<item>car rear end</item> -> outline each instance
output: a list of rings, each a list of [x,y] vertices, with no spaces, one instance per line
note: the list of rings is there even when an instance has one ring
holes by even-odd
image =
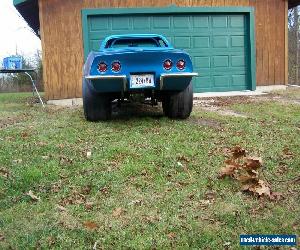
[[[132,92],[132,93],[152,90],[156,91],[177,90],[183,90],[191,81],[192,77],[196,75],[193,71],[192,63],[189,55],[180,50],[161,48],[128,48],[124,49],[109,49],[102,52],[92,54],[90,60],[90,64],[89,70],[86,74],[86,78],[92,81],[94,88],[100,92]]]

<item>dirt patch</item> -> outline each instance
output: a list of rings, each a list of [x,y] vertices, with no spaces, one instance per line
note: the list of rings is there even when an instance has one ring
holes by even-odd
[[[200,103],[205,104],[210,104],[207,106],[218,106],[216,107],[230,106],[236,104],[244,104],[253,103],[257,97],[258,96],[236,96],[232,97],[221,97],[205,98],[197,99],[195,100],[197,104],[200,100]]]
[[[196,105],[200,104],[200,106],[205,106],[226,107],[231,106],[235,104],[246,104],[262,102],[273,101],[279,102],[283,104],[293,104],[300,105],[300,94],[299,96],[300,90],[298,93],[298,89],[296,90],[288,90],[277,92],[272,92],[268,94],[256,96],[237,96],[223,97],[197,98],[195,99],[195,103]]]
[[[216,129],[221,129],[222,127],[222,122],[219,121],[214,119],[200,118],[195,118],[193,117],[188,119],[188,122],[195,125],[204,126]]]
[[[121,104],[123,105],[119,106],[117,104],[113,104],[112,108],[113,110],[113,114],[112,118],[115,119],[128,119],[134,117],[146,117],[159,118],[163,117],[163,112],[162,107],[160,104],[156,106],[154,106],[138,103],[123,103]]]
[[[213,112],[217,113],[223,116],[227,116],[238,117],[246,118],[249,116],[245,116],[247,115],[228,109],[225,109],[217,107],[212,106],[210,107],[202,107],[202,109],[206,111]]]
[[[221,97],[223,98],[215,98],[203,99],[201,100],[197,99],[193,102],[195,107],[199,107],[203,110],[210,112],[214,112],[219,114],[223,116],[227,116],[240,117],[247,118],[247,116],[243,114],[229,109],[228,106],[232,105],[234,103],[238,103],[234,101],[238,99],[233,98],[235,100],[231,100],[233,99],[231,98],[225,98]],[[239,103],[242,103],[242,99],[239,99],[240,101]],[[243,102],[246,103],[248,103],[247,102]],[[249,99],[248,101],[249,104]]]
[[[30,105],[39,104],[40,104],[40,101],[38,97],[36,96],[30,96],[32,97],[27,97],[25,100],[26,104]],[[46,101],[44,97],[41,97],[41,99],[42,99],[45,104],[46,102]]]
[[[19,116],[21,117],[10,117],[0,118],[0,129],[3,129],[18,123],[22,122],[25,118],[24,116]]]

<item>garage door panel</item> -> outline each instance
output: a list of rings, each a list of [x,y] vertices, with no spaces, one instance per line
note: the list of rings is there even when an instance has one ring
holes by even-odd
[[[90,27],[90,31],[105,31],[109,29],[109,19],[105,17],[96,17],[92,19],[91,18]]]
[[[239,35],[233,35],[235,36],[231,36],[231,46],[234,47],[240,47],[244,48],[246,44],[245,43],[245,36]]]
[[[133,29],[149,30],[151,28],[151,24],[152,18],[148,17],[133,17]]]
[[[193,48],[209,48],[210,46],[210,37],[208,36],[196,36],[194,37],[193,38]]]
[[[246,27],[245,22],[245,16],[240,15],[238,16],[230,16],[229,19],[230,27],[233,28],[244,28]]]
[[[197,15],[199,16],[193,16],[192,19],[193,28],[206,28],[206,30],[209,29],[209,23],[210,21],[209,16],[201,15],[203,16]]]
[[[174,41],[173,45],[178,48],[187,49],[191,48],[191,39],[190,37],[182,36],[176,36],[175,38],[174,36]]]
[[[169,16],[158,16],[153,19],[153,29],[165,29],[169,30],[171,27],[171,17]]]
[[[214,36],[213,38],[213,42],[212,44],[213,48],[228,48],[229,46],[229,40],[227,36]]]
[[[236,56],[232,56],[231,59],[231,66],[234,67],[245,67],[246,65],[246,59],[244,55],[238,55]]]
[[[230,76],[222,75],[212,76],[213,82],[212,80],[213,87],[218,88],[228,88],[230,85]]]
[[[183,49],[190,54],[194,65],[194,70],[200,74],[193,80],[195,92],[212,91],[224,91],[246,89],[250,88],[249,84],[248,69],[249,67],[247,57],[248,49],[247,18],[242,14],[204,14],[198,13],[189,15],[183,14],[160,14],[138,15],[124,15],[88,16],[88,28],[89,48],[93,50],[98,50],[100,45],[99,41],[104,39],[106,36],[114,34],[139,33],[156,33],[164,35],[175,47]]]
[[[201,69],[202,72],[203,69],[207,69],[210,70],[211,64],[211,60],[209,56],[196,56],[198,57],[194,57],[194,61],[193,64],[195,68],[197,68]]]
[[[112,21],[112,29],[113,31],[126,30],[126,31],[131,29],[131,21],[130,19],[132,18],[126,17],[121,17],[117,18],[113,18]]]
[[[211,76],[209,75],[205,76],[203,76],[195,78],[193,82],[193,86],[196,91],[201,92],[201,90],[206,89],[207,91],[211,89],[212,86],[211,81]]]
[[[225,56],[221,55],[223,56],[214,56],[213,58],[213,62],[212,66],[215,67],[229,67],[229,56]]]
[[[244,74],[240,74],[242,75],[232,75],[232,85],[235,86],[245,86],[245,85],[247,82],[247,76]]]
[[[182,16],[174,16],[173,19],[173,27],[177,29],[181,29],[188,30],[186,29],[190,30],[192,27],[191,17],[189,16],[184,16],[180,15]]]
[[[216,16],[212,16],[212,28],[227,28],[228,24],[228,18],[227,16],[217,15]]]

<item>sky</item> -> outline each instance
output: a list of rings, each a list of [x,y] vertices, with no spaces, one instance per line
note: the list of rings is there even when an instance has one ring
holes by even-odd
[[[0,0],[0,67],[1,69],[2,59],[7,56],[15,55],[17,50],[17,54],[22,54],[27,57],[33,57],[37,50],[41,50],[41,44],[40,40],[32,31],[28,25],[20,15],[13,5],[13,0]]]

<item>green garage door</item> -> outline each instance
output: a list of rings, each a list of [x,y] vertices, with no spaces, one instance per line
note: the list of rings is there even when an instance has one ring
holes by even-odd
[[[249,38],[248,31],[247,18],[245,14],[225,14],[221,13],[211,14],[201,14],[187,13],[185,14],[147,14],[140,15],[136,14],[128,15],[89,15],[84,25],[84,33],[88,36],[87,40],[89,44],[85,44],[85,51],[95,50],[99,50],[99,41],[108,35],[115,34],[138,33],[153,33],[165,35],[176,48],[184,49],[191,55],[194,66],[194,71],[199,72],[199,77],[195,78],[194,83],[194,92],[221,91],[230,91],[251,89],[250,78],[249,52],[248,45]]]

